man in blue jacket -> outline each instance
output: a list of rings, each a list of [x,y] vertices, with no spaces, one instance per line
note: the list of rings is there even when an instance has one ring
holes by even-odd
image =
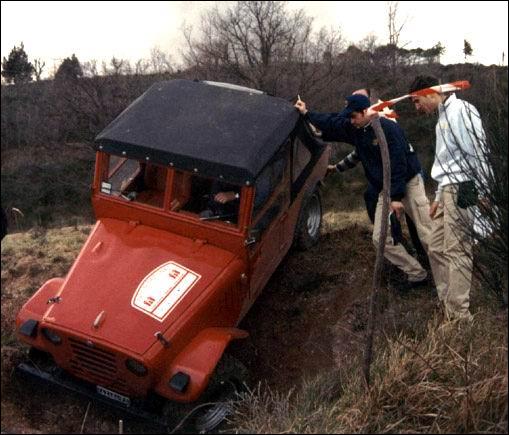
[[[322,140],[345,142],[354,146],[369,182],[377,191],[382,192],[383,186],[383,169],[380,149],[376,135],[371,125],[371,120],[377,114],[369,108],[371,104],[368,98],[363,95],[352,95],[347,97],[347,106],[341,113],[320,113],[307,110],[305,102],[298,100],[294,106],[314,125],[322,131]],[[399,219],[405,212],[409,214],[416,226],[419,237],[427,250],[431,223],[428,211],[429,207],[421,175],[421,166],[415,153],[408,143],[400,125],[381,117],[380,122],[388,143],[391,167],[390,208]],[[385,257],[407,275],[408,281],[399,289],[406,290],[428,283],[428,274],[418,261],[406,251],[402,244],[394,245],[389,234],[385,250]],[[377,246],[380,234],[381,226],[382,193],[380,193],[376,209],[373,236],[373,243]]]

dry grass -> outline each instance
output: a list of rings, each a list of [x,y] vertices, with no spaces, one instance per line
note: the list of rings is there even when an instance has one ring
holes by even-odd
[[[244,395],[236,405],[236,413],[233,419],[234,427],[241,433],[507,433],[507,315],[502,320],[488,311],[478,311],[472,323],[445,322],[438,312],[428,322],[425,336],[419,339],[407,337],[404,332],[385,337],[379,341],[373,368],[373,384],[369,392],[365,389],[361,374],[359,360],[351,360],[336,373],[322,374],[285,397],[262,386]]]
[[[474,295],[473,302],[477,310],[473,323],[444,322],[430,293],[417,293],[407,298],[398,298],[391,294],[385,295],[381,332],[378,338],[372,373],[373,384],[369,392],[365,389],[360,368],[365,324],[366,302],[361,300],[335,322],[313,319],[330,332],[330,344],[338,370],[318,372],[316,356],[307,355],[316,370],[306,370],[310,377],[303,381],[287,382],[298,386],[284,392],[261,384],[244,394],[236,404],[231,427],[239,433],[505,433],[507,429],[507,314],[496,316],[490,308],[489,301]],[[49,277],[65,275],[90,231],[90,226],[77,226],[53,230],[32,229],[29,233],[8,235],[2,242],[2,373],[2,390],[15,399],[2,402],[2,415],[11,422],[19,418],[18,402],[26,399],[23,390],[17,391],[10,381],[9,373],[20,357],[20,349],[11,332],[14,316],[21,304]],[[370,229],[364,209],[360,208],[347,214],[327,210],[324,222],[327,234],[323,237],[335,239],[322,245],[319,253],[330,259],[326,279],[337,267],[351,271],[355,279],[351,280],[345,271],[340,278],[351,288],[362,278],[368,278],[371,250]],[[294,264],[290,260],[281,276],[296,275],[298,266],[306,272],[319,257],[316,252]],[[110,431],[116,420],[100,413],[94,421],[95,430]],[[63,428],[61,420],[47,415],[45,410],[40,410],[44,423],[41,428]],[[364,243],[356,247],[356,253],[362,247],[367,251],[357,259],[346,247],[353,245],[350,236]],[[74,413],[83,411],[87,403],[63,401],[61,408],[74,406]],[[82,421],[82,417],[68,420],[65,430],[76,431]],[[23,418],[22,427],[36,427],[34,423]],[[322,292],[315,297],[330,297],[322,282]],[[360,291],[358,286],[351,291]]]
[[[319,376],[311,380],[305,380],[299,391],[291,390],[287,394],[280,393],[260,384],[254,389],[241,394],[240,399],[234,406],[235,413],[230,422],[236,433],[333,433],[337,412],[337,398],[341,389],[340,376],[335,372],[331,374]]]
[[[372,389],[367,393],[362,392],[356,379],[352,379],[352,389],[360,392],[343,403],[344,408],[338,419],[338,426],[348,431],[386,433],[430,432],[435,433],[503,433],[507,427],[507,331],[500,329],[500,323],[492,314],[479,312],[473,323],[443,322],[441,316],[437,315],[428,322],[428,331],[423,340],[410,339],[401,332],[399,336],[387,337],[378,353],[373,370],[375,375]]]
[[[336,355],[337,371],[317,373],[315,377],[284,393],[262,384],[240,396],[230,423],[237,433],[507,433],[508,400],[507,395],[508,362],[507,353],[507,311],[497,313],[492,306],[493,300],[486,297],[485,292],[479,290],[472,292],[472,305],[475,315],[472,323],[446,321],[437,306],[436,296],[427,289],[402,298],[386,292],[382,293],[380,303],[383,307],[372,369],[372,387],[366,390],[361,369],[367,307],[367,301],[354,303],[353,308],[332,327],[336,340],[332,346]],[[344,196],[339,196],[330,184],[327,194],[324,213],[324,228],[327,233],[358,225],[371,232],[371,226],[360,200],[362,186],[357,186]]]
[[[24,302],[35,293],[46,280],[58,276],[65,276],[87,237],[91,226],[76,226],[63,228],[56,230],[47,230],[39,228],[35,228],[26,233],[9,234],[2,240],[1,253],[2,313],[1,317],[2,333],[2,345],[12,345],[16,343],[13,333],[14,318]]]
[[[372,228],[367,213],[364,209],[357,209],[349,212],[343,211],[328,211],[323,214],[323,230],[328,233],[338,230],[342,230],[357,224],[368,228]]]

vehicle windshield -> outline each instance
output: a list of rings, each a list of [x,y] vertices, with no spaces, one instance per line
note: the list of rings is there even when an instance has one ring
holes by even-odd
[[[191,213],[197,215],[201,221],[221,221],[233,224],[237,224],[239,210],[241,187],[222,181],[199,176],[180,171],[175,171],[173,185],[172,200],[170,206],[170,210],[185,213]]]
[[[169,199],[169,211],[179,213],[195,217],[201,221],[219,221],[236,225],[238,221],[241,187],[220,180],[216,180],[177,170],[173,170],[172,190]],[[101,193],[113,196],[121,200],[136,203],[141,203],[160,208],[164,208],[165,193],[168,179],[168,168],[128,158],[110,155],[107,170],[103,174],[101,182]]]
[[[108,169],[101,183],[101,192],[128,201],[138,202],[162,208],[163,206],[167,174],[166,168],[132,159],[112,155],[109,159]]]

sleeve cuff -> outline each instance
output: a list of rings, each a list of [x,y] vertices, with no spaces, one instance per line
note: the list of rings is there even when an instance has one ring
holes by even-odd
[[[394,195],[391,195],[391,201],[400,201],[404,198],[404,194],[398,194]]]

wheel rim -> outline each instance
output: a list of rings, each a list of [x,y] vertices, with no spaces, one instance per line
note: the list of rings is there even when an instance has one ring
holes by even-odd
[[[306,225],[308,234],[313,238],[317,236],[319,229],[321,221],[321,209],[319,200],[317,195],[315,193],[310,199],[308,206],[307,215],[307,220]]]
[[[199,433],[205,433],[211,431],[221,424],[225,419],[232,412],[231,405],[227,402],[222,402],[215,404],[210,407],[196,418],[195,423],[195,427]]]
[[[238,386],[236,380],[230,378],[229,380],[221,383],[220,391],[217,391],[210,399],[214,404],[201,411],[195,419],[194,426],[199,433],[206,433],[211,431],[218,427],[221,423],[225,421],[226,417],[232,414],[233,408],[231,401],[235,398],[238,391]]]

